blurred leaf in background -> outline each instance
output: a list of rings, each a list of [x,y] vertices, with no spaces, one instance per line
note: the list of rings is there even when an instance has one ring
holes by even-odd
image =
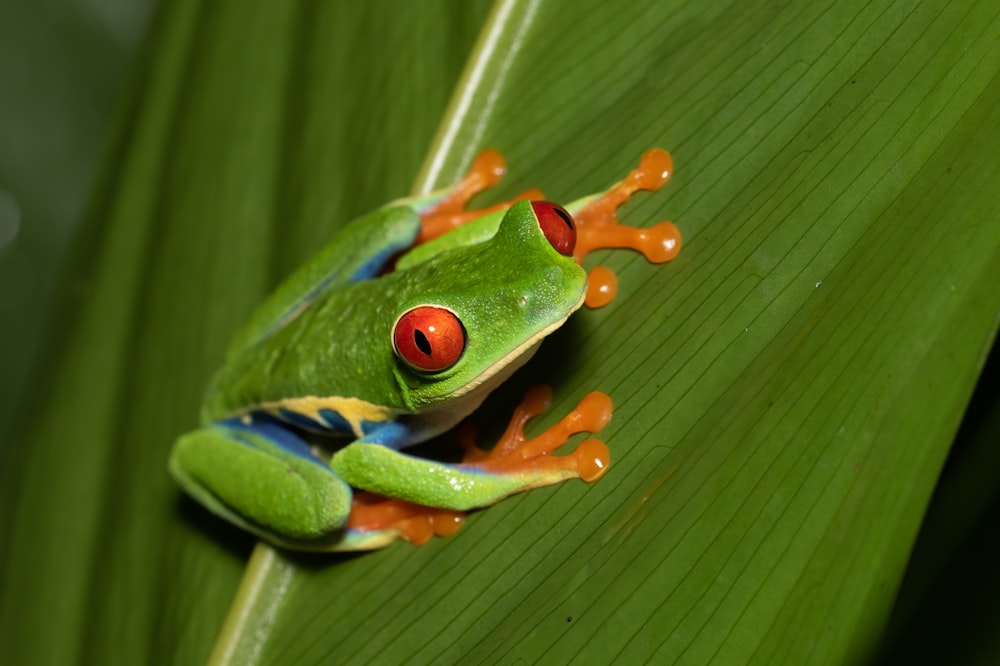
[[[353,7],[336,3],[274,3],[245,11],[242,4],[178,2],[160,8],[118,120],[70,278],[84,282],[60,331],[62,339],[36,371],[38,388],[5,452],[3,539],[20,546],[3,550],[2,649],[4,663],[143,662],[158,660],[198,663],[208,652],[237,584],[251,542],[213,522],[180,496],[165,470],[166,454],[174,435],[196,422],[200,392],[230,337],[263,295],[328,237],[335,226],[408,190],[487,11],[486,3],[424,3],[400,8],[392,1]],[[154,303],[154,292],[166,295],[162,308]],[[219,256],[233,256],[235,264],[218,263]]]
[[[24,388],[38,368],[54,306],[68,300],[66,292],[80,284],[57,284],[71,237],[93,190],[99,164],[108,138],[113,106],[147,25],[152,2],[119,0],[11,0],[0,4],[0,322],[0,438],[8,434],[14,415],[27,407]]]
[[[346,221],[408,190],[422,162],[417,189],[452,181],[483,146],[502,149],[512,170],[496,198],[538,185],[556,201],[601,188],[632,166],[644,149],[657,144],[673,151],[678,171],[666,190],[630,203],[624,215],[640,227],[668,217],[680,226],[686,245],[676,261],[661,267],[619,252],[597,258],[618,271],[622,291],[610,308],[580,314],[482,412],[494,431],[521,389],[539,380],[556,384],[556,415],[595,387],[615,398],[616,416],[605,432],[614,464],[602,482],[538,490],[472,516],[458,536],[416,549],[405,544],[357,557],[294,557],[258,547],[215,655],[235,663],[558,661],[833,663],[915,653],[937,582],[968,551],[933,548],[941,539],[925,531],[882,652],[876,652],[925,507],[993,339],[1000,310],[1000,201],[994,196],[1000,145],[1000,16],[988,3],[628,3],[534,1],[485,3],[267,4],[181,0],[160,8],[104,165],[75,272],[89,286],[39,373],[41,384],[5,455],[2,645],[3,663],[200,663],[216,640],[252,542],[179,497],[163,466],[172,440],[195,424],[200,392],[229,339],[261,297]],[[961,451],[980,464],[951,465],[957,484],[942,483],[941,517],[927,524],[970,548],[995,499],[996,385],[988,383]],[[970,661],[997,648],[964,635]]]

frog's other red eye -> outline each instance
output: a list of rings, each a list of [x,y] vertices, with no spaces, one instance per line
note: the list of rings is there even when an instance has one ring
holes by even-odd
[[[466,347],[467,339],[465,329],[456,315],[445,308],[434,306],[420,306],[407,311],[397,320],[393,333],[393,341],[394,349],[398,357],[415,370],[430,373],[440,372],[453,366],[461,357]]]
[[[572,256],[576,241],[576,226],[571,216],[562,206],[546,201],[533,201],[531,205],[539,223],[540,227],[550,244],[561,254],[565,256]]]

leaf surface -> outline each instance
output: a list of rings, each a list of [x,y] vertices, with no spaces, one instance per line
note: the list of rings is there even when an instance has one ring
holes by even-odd
[[[474,34],[473,10],[376,10],[349,19],[323,4],[239,11],[225,3],[176,3],[159,15],[145,84],[110,162],[89,298],[72,332],[48,402],[28,433],[11,533],[19,547],[6,563],[5,631],[16,607],[29,628],[50,620],[57,642],[40,648],[29,633],[3,641],[15,655],[80,656],[86,661],[197,661],[209,653],[250,543],[179,498],[163,467],[172,438],[195,424],[199,394],[228,340],[258,300],[341,223],[406,191],[423,157],[417,188],[451,182],[483,146],[503,150],[511,171],[493,199],[536,186],[558,201],[602,188],[632,167],[645,148],[662,145],[674,154],[676,176],[662,192],[635,198],[622,214],[634,226],[671,218],[685,237],[680,257],[661,267],[619,250],[593,258],[618,272],[621,294],[604,310],[583,312],[544,345],[536,360],[484,406],[480,419],[496,431],[521,389],[540,380],[555,384],[556,400],[541,429],[593,388],[611,394],[617,410],[603,436],[612,450],[612,469],[600,482],[537,490],[473,515],[455,538],[350,557],[302,557],[257,550],[216,656],[237,663],[590,661],[594,662],[842,663],[866,657],[881,633],[928,500],[993,338],[1000,309],[1000,203],[993,193],[1000,147],[1000,21],[989,3],[576,3],[498,2],[438,124],[466,51],[437,35],[456,25]]]

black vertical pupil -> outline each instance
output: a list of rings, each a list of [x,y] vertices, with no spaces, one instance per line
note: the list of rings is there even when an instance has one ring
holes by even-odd
[[[568,227],[572,230],[574,229],[574,224],[572,220],[566,211],[561,208],[557,207],[553,207],[554,212],[566,223]]]
[[[426,355],[430,356],[432,353],[432,347],[426,335],[420,330],[416,330],[414,333],[414,341],[418,349]]]

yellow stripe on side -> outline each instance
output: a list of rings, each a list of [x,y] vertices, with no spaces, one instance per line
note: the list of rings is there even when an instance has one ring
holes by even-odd
[[[331,396],[327,397],[313,396],[305,396],[258,404],[255,408],[267,411],[279,417],[282,409],[300,414],[318,423],[326,423],[319,411],[326,409],[336,412],[348,422],[355,436],[359,438],[364,435],[362,422],[380,423],[395,420],[396,416],[403,414],[403,410],[396,409],[374,404],[358,398]]]

